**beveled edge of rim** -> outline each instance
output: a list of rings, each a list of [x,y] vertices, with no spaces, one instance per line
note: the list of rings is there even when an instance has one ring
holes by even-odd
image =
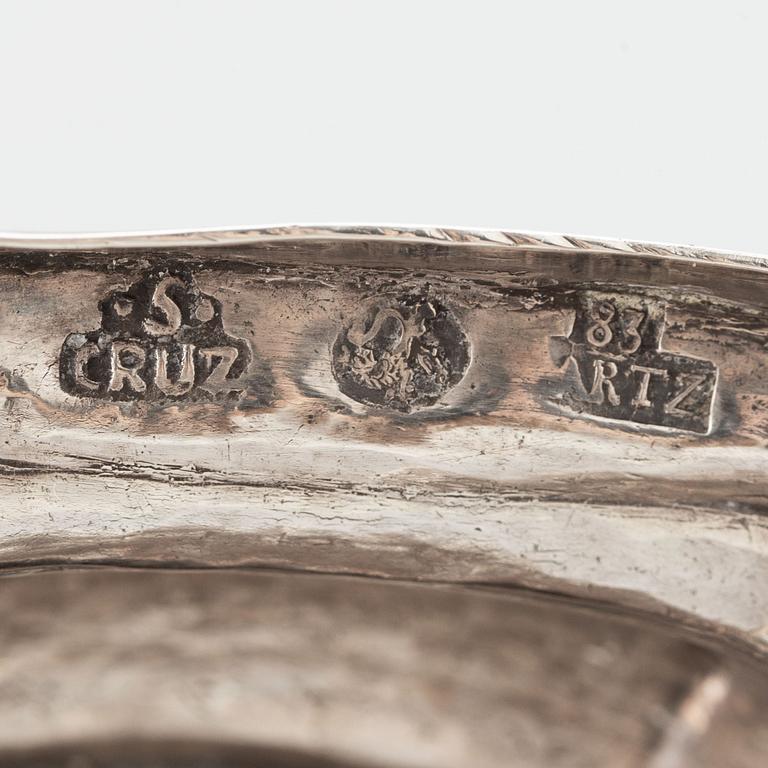
[[[270,227],[251,227],[137,232],[91,233],[64,235],[29,235],[21,233],[0,233],[0,251],[99,251],[146,248],[231,247],[282,242],[316,240],[388,241],[449,246],[454,245],[503,248],[514,252],[526,251],[559,252],[565,254],[605,254],[652,257],[747,268],[768,269],[768,255],[752,254],[682,245],[562,234],[434,227],[413,227],[394,225],[289,225]]]

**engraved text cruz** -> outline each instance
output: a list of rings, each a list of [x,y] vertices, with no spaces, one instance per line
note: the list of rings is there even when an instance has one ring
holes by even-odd
[[[71,333],[63,344],[60,357],[60,380],[64,390],[78,396],[122,400],[148,400],[192,398],[214,399],[236,395],[243,389],[242,378],[250,362],[250,351],[246,341],[226,335],[223,326],[220,303],[198,290],[190,274],[182,269],[165,269],[151,273],[124,292],[113,292],[99,305],[103,315],[101,328],[89,333]]]

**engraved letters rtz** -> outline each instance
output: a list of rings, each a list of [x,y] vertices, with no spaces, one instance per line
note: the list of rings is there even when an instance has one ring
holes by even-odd
[[[221,302],[201,292],[186,269],[166,267],[152,271],[125,291],[114,291],[98,304],[102,314],[101,329],[83,333],[72,333],[64,340],[59,359],[60,384],[66,392],[78,396],[122,401],[141,400],[227,400],[238,397],[245,387],[244,377],[252,357],[247,341],[227,335],[223,327]]]
[[[440,397],[461,380],[469,364],[469,343],[453,314],[439,302],[423,295],[412,295],[388,302],[378,302],[354,319],[352,323],[339,334],[333,348],[332,357],[333,372],[342,392],[351,398],[368,405],[386,407],[405,412],[435,404]]]
[[[573,362],[581,389],[561,398],[562,404],[578,412],[604,418],[707,434],[710,429],[712,407],[717,378],[717,367],[709,361],[663,351],[660,346],[665,325],[664,305],[638,297],[587,292],[577,298],[573,327],[568,337],[551,337],[552,360],[560,367]]]

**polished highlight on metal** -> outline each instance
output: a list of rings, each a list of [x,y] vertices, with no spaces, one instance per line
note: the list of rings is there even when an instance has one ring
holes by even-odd
[[[0,765],[120,765],[276,765],[394,768],[749,767],[763,764],[768,738],[768,259],[669,246],[511,233],[373,228],[309,228],[63,239],[0,239],[0,610]]]

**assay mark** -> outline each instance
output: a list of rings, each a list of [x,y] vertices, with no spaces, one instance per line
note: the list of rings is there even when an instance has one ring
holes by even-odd
[[[710,430],[712,409],[718,369],[710,361],[662,351],[661,342],[665,324],[665,306],[642,298],[587,292],[578,297],[573,326],[569,336],[552,337],[550,346],[553,360],[560,368],[573,362],[580,385],[579,391],[564,393],[560,402],[572,410],[594,416],[707,434]]]
[[[469,363],[469,343],[453,314],[438,301],[425,295],[410,295],[391,302],[377,302],[355,317],[350,325],[339,334],[333,348],[333,372],[342,392],[353,399],[368,405],[386,407],[405,412],[433,404],[462,378]]]
[[[247,341],[229,335],[224,331],[220,301],[199,291],[191,274],[185,268],[166,268],[152,271],[125,291],[112,291],[99,305],[102,315],[101,328],[85,333],[72,333],[64,340],[59,359],[60,384],[65,391],[76,396],[125,401],[131,400],[230,399],[242,393],[251,355]]]

